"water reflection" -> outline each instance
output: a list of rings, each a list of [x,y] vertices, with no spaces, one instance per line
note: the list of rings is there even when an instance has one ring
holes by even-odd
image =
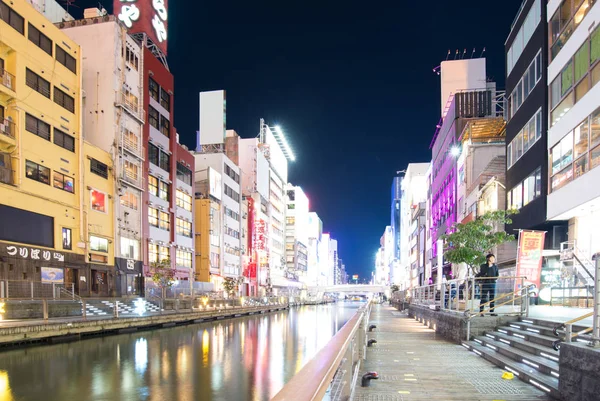
[[[353,307],[328,305],[295,309],[276,313],[153,331],[92,339],[75,343],[31,348],[0,353],[0,401],[58,400],[139,400],[158,401],[227,400],[268,400],[325,345],[355,311]]]

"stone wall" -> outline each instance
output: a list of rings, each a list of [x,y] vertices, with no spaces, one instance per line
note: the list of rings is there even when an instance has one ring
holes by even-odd
[[[559,366],[560,371],[559,390],[564,400],[575,401],[596,401],[600,400],[600,349],[590,347],[585,344],[577,343],[561,343]]]
[[[458,344],[462,341],[466,340],[468,331],[467,320],[463,314],[431,309],[426,307],[411,304],[408,308],[408,314],[433,329],[444,338]],[[505,324],[509,322],[516,321],[518,317],[510,316],[501,316],[497,317],[487,316],[472,318],[470,323],[470,334],[471,338],[482,335],[487,331],[492,331],[497,327]]]
[[[41,300],[24,300],[22,301],[14,301],[6,302],[4,308],[5,310],[4,319],[8,320],[17,319],[43,319],[43,304]],[[76,316],[81,316],[81,304],[73,301],[52,301],[48,300],[48,316],[51,318],[56,318]]]

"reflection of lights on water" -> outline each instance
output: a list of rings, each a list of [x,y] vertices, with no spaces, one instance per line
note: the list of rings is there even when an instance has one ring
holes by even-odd
[[[10,386],[8,373],[6,371],[0,370],[0,401],[12,401],[14,400]]]
[[[205,329],[203,333],[202,340],[203,363],[204,367],[208,366],[209,346],[209,334],[207,330]]]
[[[134,307],[134,313],[139,314],[137,315],[142,316],[146,311],[146,305],[144,300],[140,298],[134,302],[135,309]]]
[[[148,360],[148,356],[147,354],[148,350],[148,346],[146,338],[141,338],[136,341],[135,346],[135,367],[138,372],[143,373],[146,369]]]
[[[0,302],[0,321],[4,320],[3,319],[4,314],[6,313],[5,308],[5,302]]]

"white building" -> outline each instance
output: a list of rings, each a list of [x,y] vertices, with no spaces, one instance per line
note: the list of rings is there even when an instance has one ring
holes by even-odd
[[[590,8],[590,2],[564,2],[552,0],[546,4],[549,27],[550,50],[550,62],[548,66],[549,118],[548,141],[550,186],[547,201],[547,220],[569,221],[568,247],[574,247],[579,259],[588,263],[600,250],[600,184],[600,133],[600,85],[596,85],[600,79],[600,3],[596,2]]]
[[[329,281],[333,282],[333,268],[331,254],[331,237],[329,233],[323,233],[318,249],[318,260],[319,258],[317,285],[320,286],[324,286],[331,285]]]
[[[122,273],[117,279],[116,286],[118,294],[127,295],[127,288],[132,281],[128,274],[134,273],[139,277],[142,263],[141,244],[143,235],[142,222],[143,163],[142,128],[145,120],[143,106],[143,54],[139,44],[128,35],[124,27],[117,22],[114,16],[107,16],[96,23],[94,18],[61,23],[61,29],[81,46],[83,54],[82,87],[86,90],[83,99],[83,132],[85,140],[111,154],[114,160],[115,191],[120,196],[113,198],[116,222],[115,268]],[[93,163],[99,172],[108,173],[106,166],[97,161]],[[127,269],[127,260],[134,260],[135,271]],[[170,237],[165,242],[170,243]]]
[[[308,250],[307,279],[307,285],[311,286],[315,286],[319,285],[320,270],[320,253],[319,251],[323,233],[323,225],[317,213],[313,212],[308,212]]]
[[[299,281],[306,283],[307,279],[308,251],[308,224],[309,202],[307,197],[299,186],[288,184],[286,188],[286,259],[287,269],[298,277]]]

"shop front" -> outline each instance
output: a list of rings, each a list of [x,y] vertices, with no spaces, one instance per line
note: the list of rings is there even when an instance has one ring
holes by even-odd
[[[115,271],[116,275],[115,279],[116,295],[120,297],[133,296],[144,296],[143,262],[132,259],[120,258],[116,257],[115,260]]]

